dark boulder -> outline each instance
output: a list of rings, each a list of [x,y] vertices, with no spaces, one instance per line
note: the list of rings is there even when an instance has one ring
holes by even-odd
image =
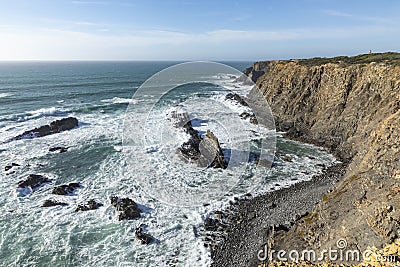
[[[138,208],[137,203],[132,200],[128,198],[121,198],[114,196],[110,198],[112,206],[113,206],[117,209],[116,210],[121,212],[119,215],[119,220],[130,219],[135,219],[140,218],[140,214],[141,210]]]
[[[136,227],[135,234],[136,238],[140,240],[142,244],[150,244],[153,239],[153,237],[148,234],[143,232],[143,229],[140,225],[137,229]]]
[[[74,191],[76,189],[82,186],[78,183],[70,183],[67,185],[62,185],[58,186],[53,189],[52,194],[63,195],[72,194]]]
[[[79,204],[75,211],[75,212],[82,211],[86,211],[98,209],[99,207],[103,206],[103,204],[98,202],[93,199],[92,199],[87,202],[88,203],[83,204]]]
[[[78,121],[76,118],[72,117],[68,117],[63,119],[54,121],[52,122],[48,125],[41,126],[41,127],[26,131],[20,135],[16,136],[12,140],[28,139],[37,137],[41,137],[61,132],[72,129],[78,126]]]
[[[53,147],[49,149],[49,152],[56,152],[58,151],[59,153],[63,153],[68,151],[68,148],[66,147]]]
[[[248,103],[239,95],[235,93],[228,93],[225,97],[226,100],[231,100],[235,101],[240,104],[244,106],[248,106]]]
[[[51,180],[41,175],[30,174],[27,178],[26,180],[21,180],[23,181],[18,182],[18,188],[29,188],[32,190],[34,190],[38,188],[44,184],[47,183],[51,182]]]
[[[42,207],[46,207],[61,206],[65,206],[69,204],[53,200],[45,200],[45,201],[42,205]]]

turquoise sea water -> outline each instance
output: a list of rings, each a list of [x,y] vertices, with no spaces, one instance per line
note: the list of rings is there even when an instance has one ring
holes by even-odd
[[[139,111],[141,104],[130,99],[140,85],[152,75],[177,62],[2,62],[0,66],[0,160],[1,173],[0,194],[0,265],[5,266],[206,266],[210,264],[209,251],[202,245],[202,237],[197,234],[207,213],[214,209],[224,207],[231,198],[245,192],[246,182],[241,190],[230,192],[225,197],[211,203],[207,206],[181,208],[166,204],[156,199],[157,191],[150,195],[136,181],[144,175],[150,178],[155,175],[144,161],[137,161],[138,166],[144,166],[148,173],[132,173],[122,155],[122,141],[124,117],[128,104],[137,105]],[[263,173],[260,185],[252,185],[253,194],[274,190],[300,180],[305,180],[322,171],[322,164],[328,165],[335,161],[333,157],[319,148],[278,138],[274,168]],[[239,93],[244,92],[240,85],[235,85],[227,73],[210,78],[210,84],[190,85],[165,101],[170,106],[184,104],[195,95],[203,103],[211,99],[229,106],[224,97],[226,93],[220,86],[225,84]],[[72,115],[80,120],[79,128],[46,137],[6,142],[11,138],[25,131]],[[118,214],[110,204],[109,198],[114,195],[131,198],[139,203],[142,210],[142,218],[132,221],[118,221]],[[53,181],[28,195],[21,195],[16,189],[16,183],[32,173],[49,177]],[[79,181],[84,186],[69,196],[56,196],[51,194],[52,188],[56,185]],[[141,224],[157,240],[152,245],[143,245],[134,238],[134,229]],[[100,209],[86,212],[74,212],[77,205],[92,198],[104,204]],[[158,165],[153,166],[159,171],[170,166],[163,165],[163,147],[159,147],[150,153]],[[66,207],[40,208],[45,199],[53,199],[68,203]],[[49,152],[49,147],[68,146],[68,151],[62,154]],[[251,64],[246,62],[229,62],[228,65],[241,70]],[[195,126],[201,132],[213,125],[199,121]],[[4,167],[12,163],[22,165],[6,172]],[[160,105],[157,110],[164,116],[165,106]],[[292,158],[292,162],[281,160],[284,155]],[[196,177],[187,177],[196,185]],[[229,110],[234,113],[240,111],[238,107]],[[151,94],[140,99],[152,98]],[[220,139],[224,141],[225,136],[221,133]],[[213,84],[217,80],[219,86]]]

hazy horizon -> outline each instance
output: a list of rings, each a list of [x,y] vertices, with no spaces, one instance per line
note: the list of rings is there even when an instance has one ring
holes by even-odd
[[[120,0],[114,1],[92,1],[70,0],[56,1],[40,0],[36,1],[20,0],[0,3],[0,61],[158,61],[191,61],[198,60],[221,61],[251,61],[275,59],[291,59],[317,57],[349,56],[374,52],[399,51],[397,45],[400,41],[400,20],[398,16],[400,1],[387,1],[383,3],[372,1],[343,1],[311,0],[275,2],[253,1],[251,5],[243,1],[149,1],[144,2]]]

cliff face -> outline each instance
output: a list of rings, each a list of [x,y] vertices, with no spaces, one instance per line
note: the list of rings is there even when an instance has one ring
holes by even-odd
[[[317,64],[300,61],[271,61],[254,63],[251,69],[246,70],[258,85],[270,105],[275,117],[278,130],[286,131],[289,137],[326,147],[341,160],[349,164],[343,179],[337,183],[334,190],[323,197],[311,214],[298,220],[288,233],[279,233],[275,241],[276,247],[287,248],[310,248],[319,249],[331,247],[335,248],[337,239],[344,238],[350,247],[362,250],[369,246],[381,247],[386,243],[390,243],[400,237],[400,80],[400,66],[389,61],[344,64],[340,62]]]

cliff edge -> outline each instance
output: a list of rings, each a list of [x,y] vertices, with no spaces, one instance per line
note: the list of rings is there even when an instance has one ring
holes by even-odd
[[[336,184],[335,188],[324,196],[310,214],[299,219],[288,232],[278,232],[274,239],[274,247],[286,249],[325,249],[336,246],[337,239],[346,239],[348,248],[363,250],[370,246],[383,247],[386,243],[391,243],[400,237],[400,66],[400,54],[394,53],[360,55],[355,57],[319,58],[304,60],[273,61],[257,62],[245,71],[258,85],[274,114],[278,130],[286,132],[288,137],[326,147],[348,166],[343,179]]]

